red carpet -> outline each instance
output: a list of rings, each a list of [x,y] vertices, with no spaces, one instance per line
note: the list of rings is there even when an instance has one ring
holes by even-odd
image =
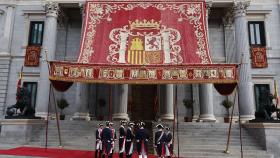
[[[6,150],[0,150],[0,155],[7,155],[26,156],[37,156],[42,157],[61,158],[93,158],[94,156],[94,151],[77,150],[73,150],[59,149],[52,148],[44,149],[46,148],[27,147],[17,147],[19,148],[15,148]],[[118,154],[114,154],[113,158],[117,158],[119,157]],[[138,158],[138,155],[134,153],[133,158]],[[149,156],[149,158],[157,158],[154,156]]]

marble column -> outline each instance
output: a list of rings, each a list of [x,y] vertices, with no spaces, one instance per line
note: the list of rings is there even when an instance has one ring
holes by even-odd
[[[112,85],[113,99],[113,112],[112,119],[115,120],[129,120],[128,114],[127,114],[128,96],[128,84],[123,84],[121,85]]]
[[[54,2],[47,2],[45,6],[46,13],[46,17],[44,29],[43,46],[42,53],[43,58],[45,58],[45,54],[43,51],[46,51],[48,56],[48,60],[54,60],[55,58],[56,41],[57,31],[57,19],[58,15],[59,7],[58,3]],[[50,86],[49,76],[49,72],[47,62],[46,63],[45,61],[40,63],[40,77],[38,85],[38,90],[36,107],[36,111],[35,115],[39,117],[47,117],[47,112],[49,100]]]
[[[216,120],[215,115],[214,117],[213,104],[213,85],[211,84],[202,84],[199,86],[199,90],[200,106],[200,113],[199,120],[202,121],[208,122],[211,121],[215,122]],[[210,14],[210,9],[212,5],[212,1],[208,1],[207,4],[207,17],[206,19],[210,19],[208,18]],[[208,37],[209,39],[209,31],[208,24],[208,20],[207,20],[206,24],[207,28]]]
[[[226,8],[224,14],[225,15],[223,18],[224,31],[225,49],[226,63],[238,63],[236,55],[235,44],[235,40],[234,21],[234,17],[232,8]],[[234,102],[235,99],[235,101],[234,115],[233,117],[235,120],[238,114],[238,107],[237,109],[238,103],[238,96],[237,96],[235,91],[230,95],[228,97],[229,100]],[[231,112],[232,108],[231,107],[229,111]]]
[[[160,120],[165,121],[173,120],[174,118],[174,109],[173,111],[174,103],[174,85],[172,84],[168,84],[164,85],[160,85],[160,116]]]
[[[254,114],[255,110],[255,108],[253,102],[253,84],[251,80],[251,73],[250,58],[249,47],[248,34],[247,29],[248,31],[246,16],[246,10],[250,3],[250,1],[235,1],[233,7],[234,11],[235,31],[236,54],[236,55],[238,63],[241,63],[240,69],[239,80],[239,89],[238,93],[239,103],[239,111],[241,116],[241,120],[244,121],[250,120],[255,118]]]
[[[3,31],[3,35],[4,36],[0,37],[1,41],[0,52],[1,56],[4,55],[9,55],[10,53],[11,43],[13,27],[14,17],[14,5],[8,5],[5,13],[6,13],[4,26]],[[1,15],[2,16],[5,14]]]
[[[76,95],[75,102],[76,110],[72,118],[72,119],[77,120],[89,120],[89,107],[88,109],[89,103],[89,84],[85,83],[77,83],[76,90]]]

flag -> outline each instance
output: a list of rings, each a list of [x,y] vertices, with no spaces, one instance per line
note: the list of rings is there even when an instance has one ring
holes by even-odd
[[[17,84],[17,94],[20,90],[21,86],[21,82],[23,74],[23,66],[22,66],[19,76],[19,78]],[[16,99],[18,100],[18,98],[19,100],[18,95]]]
[[[276,108],[278,106],[279,102],[278,89],[277,85],[277,81],[275,79],[274,81],[274,95],[276,102]]]

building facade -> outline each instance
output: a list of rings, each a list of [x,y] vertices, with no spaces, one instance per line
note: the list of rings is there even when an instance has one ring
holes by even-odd
[[[210,52],[213,63],[240,63],[238,94],[235,100],[235,93],[227,97],[219,94],[214,88],[212,84],[199,84],[135,85],[115,85],[80,83],[74,83],[67,92],[54,92],[56,99],[65,98],[71,105],[64,110],[68,118],[75,119],[93,119],[104,120],[108,119],[147,120],[174,120],[174,112],[178,111],[179,121],[183,121],[185,116],[192,116],[193,120],[208,121],[220,121],[229,112],[221,105],[222,101],[228,99],[240,106],[234,112],[236,116],[240,112],[241,120],[245,121],[255,119],[255,113],[263,110],[263,100],[267,93],[275,93],[276,86],[280,81],[280,0],[253,0],[249,1],[237,0],[208,0],[207,5],[207,15]],[[36,116],[47,117],[49,98],[51,90],[49,86],[47,60],[55,60],[76,61],[78,57],[84,16],[83,8],[84,0],[58,0],[54,1],[36,0],[1,0],[0,5],[0,82],[0,116],[4,117],[6,106],[16,104],[16,87],[21,69],[23,65],[23,86],[27,87],[31,94],[31,103],[36,112]],[[26,54],[33,46],[41,50],[39,65],[24,63],[29,59]],[[183,104],[183,99],[194,100],[193,109],[186,109]],[[50,111],[54,112],[54,102],[51,98]],[[252,54],[256,48],[261,54]]]

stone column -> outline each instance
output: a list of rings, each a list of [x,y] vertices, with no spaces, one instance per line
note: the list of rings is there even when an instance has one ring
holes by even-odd
[[[213,110],[213,85],[211,84],[202,84],[199,86],[199,90],[200,106],[200,113],[199,120],[207,122],[211,121],[215,122],[216,121]],[[208,18],[210,14],[210,9],[212,5],[212,1],[208,1],[207,4],[207,20],[206,24],[207,28],[208,38],[209,38]]]
[[[173,108],[174,98],[174,85],[172,84],[168,84],[164,85],[160,85],[160,100],[161,98],[160,107],[160,120],[164,121],[173,120],[174,118],[174,112]]]
[[[44,29],[43,45],[43,49],[42,50],[47,52],[48,56],[48,60],[54,60],[55,58],[56,41],[57,31],[57,20],[59,8],[59,6],[57,2],[47,2],[45,6],[46,13],[46,17]],[[47,62],[41,62],[40,69],[40,77],[38,85],[38,91],[36,107],[36,114],[34,115],[41,117],[47,117],[47,112],[49,100],[50,85],[49,76],[49,72]],[[42,53],[43,58],[44,57],[45,53]]]
[[[240,69],[239,80],[239,92],[238,90],[239,98],[239,111],[241,116],[241,120],[244,121],[250,120],[255,118],[254,114],[255,110],[255,108],[253,102],[253,85],[251,79],[251,73],[250,58],[249,49],[248,34],[247,30],[248,30],[246,18],[246,10],[249,5],[249,1],[235,1],[234,4],[233,8],[234,10],[235,30],[236,55],[238,63],[241,63]]]
[[[2,35],[1,39],[0,54],[2,55],[6,55],[10,54],[11,41],[13,28],[14,14],[14,5],[8,5],[7,7],[5,21],[3,31],[3,37]]]
[[[96,114],[97,107],[98,105],[98,95],[97,84],[89,84],[89,90],[88,95],[89,93],[88,102],[88,115],[87,119],[89,120],[93,120],[97,119]]]
[[[128,96],[128,84],[124,84],[120,85],[113,85],[112,89],[113,93],[113,114],[112,119],[115,120],[129,120],[128,114],[127,114]]]
[[[238,63],[236,55],[235,44],[235,39],[234,22],[234,17],[232,8],[226,8],[225,11],[225,15],[223,19],[225,42],[225,49],[226,63]],[[235,91],[230,95],[229,94],[228,99],[232,101],[236,100],[235,101],[234,115],[233,117],[235,120],[238,114],[238,97],[237,95],[235,100],[235,96],[236,92]],[[231,107],[229,111],[231,114],[232,109]]]
[[[228,9],[227,7],[227,10],[223,19],[224,28],[225,44],[225,49],[226,63],[234,63],[238,62],[236,61],[235,44],[235,35],[233,23],[234,17],[233,18],[233,13],[232,9]]]
[[[73,116],[72,119],[77,120],[89,120],[89,107],[88,109],[89,103],[89,85],[85,83],[77,83],[76,92],[76,97],[75,101],[76,111]]]

